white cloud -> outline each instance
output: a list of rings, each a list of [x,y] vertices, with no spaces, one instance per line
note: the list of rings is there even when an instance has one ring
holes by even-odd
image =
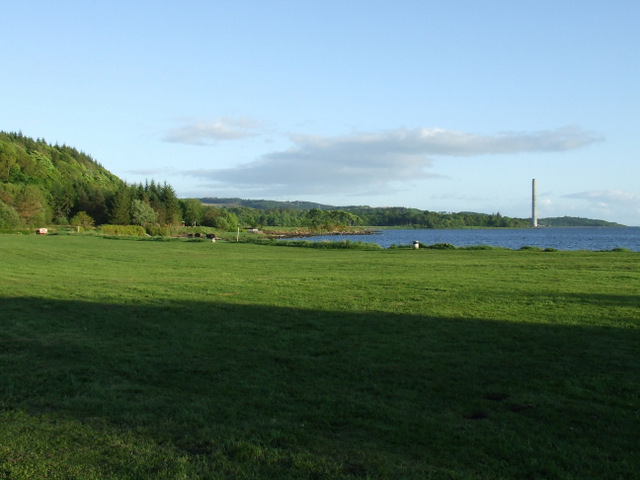
[[[452,200],[475,201],[481,199],[475,195],[464,193],[435,193],[430,196],[431,199],[436,200]]]
[[[131,169],[133,170],[128,170],[125,172],[133,175],[148,176],[152,176],[162,174],[166,172],[166,170],[164,169]]]
[[[631,225],[638,225],[638,219],[640,216],[640,194],[619,190],[611,190],[603,191],[600,190],[596,191],[587,191],[564,195],[564,198],[583,200],[587,202],[590,215],[595,218],[612,218],[619,222]]]
[[[166,142],[196,145],[208,145],[223,140],[232,140],[245,138],[260,135],[259,130],[260,124],[253,120],[244,118],[236,119],[223,117],[213,121],[200,121],[196,120],[184,121],[181,126],[173,128],[166,132],[162,138]]]
[[[505,133],[493,136],[473,134],[435,128],[402,129],[373,133],[363,133],[334,137],[302,135],[292,136],[293,146],[289,149],[264,155],[256,161],[228,169],[202,169],[182,172],[182,174],[209,180],[218,186],[226,185],[248,194],[266,194],[277,195],[335,193],[352,194],[370,194],[372,190],[386,193],[409,181],[438,177],[438,173],[426,171],[432,167],[431,156],[453,156],[460,157],[541,152],[560,152],[585,146],[601,140],[598,136],[576,128],[568,127],[561,129],[529,133]]]
[[[635,193],[628,192],[620,190],[609,190],[607,191],[590,191],[564,195],[565,197],[569,198],[580,199],[599,204],[609,204],[613,203],[618,204],[620,203],[625,204],[640,204],[640,195]]]

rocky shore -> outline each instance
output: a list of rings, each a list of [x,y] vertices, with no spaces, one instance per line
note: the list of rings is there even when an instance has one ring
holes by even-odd
[[[311,231],[307,230],[281,231],[271,230],[258,233],[270,238],[300,238],[320,236],[341,235],[372,235],[377,233],[376,231],[368,229],[360,229],[358,230],[336,231]]]

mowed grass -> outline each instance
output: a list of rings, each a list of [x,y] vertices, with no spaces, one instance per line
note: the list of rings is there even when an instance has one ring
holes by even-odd
[[[328,250],[216,242],[118,240],[87,236],[0,236],[0,479],[355,479],[541,479],[634,479],[640,468],[640,254],[631,252],[549,252],[494,250]]]

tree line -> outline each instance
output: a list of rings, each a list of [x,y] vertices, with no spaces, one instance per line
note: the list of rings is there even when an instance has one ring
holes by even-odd
[[[443,228],[490,227],[517,228],[529,226],[529,220],[504,216],[499,213],[487,214],[470,212],[452,213],[437,212],[401,207],[376,207],[356,206],[334,207],[319,205],[309,209],[298,208],[288,202],[280,202],[279,206],[259,209],[239,204],[241,201],[233,203],[225,203],[223,199],[203,198],[203,202],[213,202],[221,208],[225,208],[236,216],[240,224],[255,227],[265,226],[306,227],[329,230],[338,226],[379,226],[413,228]],[[262,202],[252,200],[251,203]]]
[[[62,225],[75,224],[87,227],[95,224],[140,225],[148,228],[177,226],[184,223],[211,226],[227,230],[237,228],[237,219],[225,209],[204,206],[196,199],[178,199],[175,190],[167,182],[160,184],[153,180],[137,184],[128,184],[108,171],[88,155],[66,145],[50,145],[43,139],[33,139],[18,132],[0,132],[0,228],[19,228],[57,224]]]

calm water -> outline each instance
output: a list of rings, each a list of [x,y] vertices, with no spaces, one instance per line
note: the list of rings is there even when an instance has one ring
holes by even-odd
[[[468,246],[485,245],[516,249],[526,246],[564,250],[609,250],[620,247],[640,252],[640,227],[609,228],[595,227],[575,227],[570,228],[507,229],[468,229],[456,230],[446,229],[440,230],[434,229],[383,230],[373,235],[336,235],[306,238],[312,241],[337,241],[346,240],[376,243],[386,248],[392,245],[412,245],[415,240],[426,246],[441,243],[448,243],[459,247]]]

